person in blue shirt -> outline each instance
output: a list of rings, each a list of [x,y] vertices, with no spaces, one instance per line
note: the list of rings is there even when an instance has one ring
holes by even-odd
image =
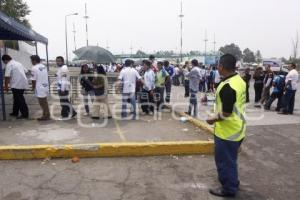
[[[170,65],[169,61],[165,60],[167,61],[164,61],[164,68],[168,73],[170,77],[170,80],[169,78],[165,85],[166,92],[166,96],[165,101],[166,103],[170,103],[171,90],[172,86],[172,79],[175,73],[174,68],[174,67]]]
[[[276,76],[275,77],[272,84],[273,84],[273,90],[271,95],[264,106],[265,110],[270,110],[272,104],[277,98],[278,100],[276,110],[276,111],[280,111],[282,104],[281,104],[284,91],[285,85],[285,76],[281,74]]]

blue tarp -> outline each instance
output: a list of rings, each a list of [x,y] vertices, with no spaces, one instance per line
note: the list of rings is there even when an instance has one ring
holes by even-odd
[[[2,12],[0,10],[0,40],[15,40],[30,41],[34,41],[42,43],[46,45],[47,47],[48,43],[48,39],[29,28],[21,24],[13,19],[13,18],[9,17]],[[7,119],[6,118],[5,105],[4,91],[3,84],[3,76],[2,63],[0,60],[0,95],[1,109],[3,116],[3,120]],[[1,56],[1,51],[0,53],[0,58]],[[48,59],[48,54],[47,57]]]
[[[3,40],[15,40],[30,41],[34,41],[39,42],[44,44],[48,44],[48,39],[23,25],[13,19],[14,18],[9,17],[2,12],[0,10],[0,39]]]

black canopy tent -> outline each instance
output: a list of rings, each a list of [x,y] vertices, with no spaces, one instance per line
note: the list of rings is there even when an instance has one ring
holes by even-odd
[[[48,51],[48,39],[41,35],[31,29],[28,28],[16,21],[12,18],[6,15],[2,12],[0,10],[0,40],[16,40],[29,41],[33,41],[42,43],[46,45],[46,57],[48,70],[49,70]],[[0,60],[0,88],[1,102],[2,108],[3,120],[6,120],[5,99],[4,97],[3,76],[3,72],[2,63]],[[1,56],[1,50],[0,52],[0,58]]]

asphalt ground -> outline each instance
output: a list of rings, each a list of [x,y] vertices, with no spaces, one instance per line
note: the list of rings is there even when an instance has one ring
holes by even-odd
[[[0,161],[0,177],[1,199],[7,200],[56,199],[84,199],[105,199],[131,199],[135,200],[145,199],[149,200],[156,199],[201,199],[219,199],[208,194],[208,188],[218,186],[213,156],[193,156],[195,155],[180,157],[171,155],[162,157],[111,158],[81,159],[79,163],[72,163],[70,159],[18,161]],[[253,104],[248,105],[253,117],[247,120],[248,127],[247,138],[242,147],[239,162],[239,168],[241,187],[237,199],[296,200],[300,199],[300,176],[299,172],[300,164],[300,151],[299,146],[300,142],[299,131],[300,125],[299,100],[299,91],[297,94],[295,115],[284,116],[254,108]],[[177,98],[177,94],[182,95],[183,87],[173,87],[172,105],[174,105],[174,94],[176,102],[184,104],[177,107],[178,110],[186,111],[188,99],[182,98]],[[200,110],[204,110],[199,118],[206,118],[211,108],[201,105]],[[10,129],[7,123],[15,122],[10,119],[10,122],[0,123],[2,127],[4,123],[6,128],[1,130],[1,134]],[[66,122],[55,122],[55,126],[60,123],[69,130]],[[144,126],[142,130],[151,129],[155,126]],[[116,133],[116,139],[122,141],[121,137]],[[252,89],[249,97],[254,98]],[[147,120],[138,123],[149,124]],[[38,115],[38,111],[34,111],[33,115]],[[38,136],[32,136],[31,141]]]
[[[73,163],[68,159],[19,161],[0,161],[0,194],[1,200],[100,200],[155,200],[219,200],[208,193],[209,188],[218,186],[216,171],[213,156],[187,156],[181,157],[169,155],[171,156],[157,157],[110,158],[81,159],[79,163]],[[239,162],[239,171],[241,183],[241,187],[236,199],[247,200],[300,200],[300,178],[299,174],[300,162],[300,139],[299,132],[300,124],[293,125],[255,126],[248,128],[248,137],[243,144]]]

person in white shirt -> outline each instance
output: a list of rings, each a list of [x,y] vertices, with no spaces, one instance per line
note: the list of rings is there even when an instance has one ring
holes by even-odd
[[[152,70],[156,73],[158,71],[157,66],[157,64],[156,59],[154,55],[150,55],[149,58],[149,62],[150,60]]]
[[[112,73],[115,72],[116,66],[115,64],[109,64],[111,65],[107,66],[107,71],[108,73]]]
[[[188,72],[189,73],[191,69],[189,62],[190,61],[186,61],[184,67],[183,65],[183,69],[184,83],[185,93],[184,97],[186,98],[189,97],[190,93],[189,92],[189,78],[187,76]]]
[[[49,94],[49,86],[48,75],[48,71],[45,65],[41,64],[41,60],[39,56],[38,55],[34,55],[30,57],[33,66],[31,71],[32,75],[31,79],[32,81],[32,90],[35,91],[35,96],[36,96],[43,111],[43,116],[37,119],[40,121],[50,120],[50,115],[48,103],[47,98]]]
[[[136,69],[132,68],[133,64],[133,60],[127,60],[126,59],[124,68],[122,69],[118,78],[120,85],[121,83],[122,103],[122,112],[121,114],[123,119],[127,117],[127,113],[126,108],[127,110],[127,103],[129,99],[133,112],[132,120],[136,120],[136,94],[135,96],[136,88],[136,82],[142,79]]]
[[[218,70],[215,70],[214,73],[214,88],[216,89],[218,86],[221,80],[220,74],[219,74]]]
[[[179,77],[180,75],[180,71],[179,66],[177,66],[174,68],[174,72],[173,83],[175,86],[179,86],[180,84]]]
[[[148,115],[152,113],[154,113],[154,98],[155,80],[155,74],[151,66],[151,62],[147,60],[145,60],[144,63],[144,68],[145,72],[144,77],[144,82],[141,95],[141,107],[144,114]]]
[[[278,113],[281,114],[290,114],[292,115],[294,111],[295,97],[297,89],[298,79],[299,79],[299,75],[296,69],[296,65],[297,64],[293,63],[289,65],[289,72],[287,75],[285,81],[286,79],[285,93],[283,97],[283,107],[282,112]]]
[[[10,85],[13,95],[13,110],[11,114],[10,112],[10,116],[17,117],[17,119],[27,119],[29,116],[28,105],[27,107],[26,101],[24,97],[24,91],[29,88],[28,87],[28,81],[26,76],[27,70],[21,63],[17,62],[14,60],[8,55],[3,55],[2,57],[2,61],[6,64],[5,73],[5,89],[7,93],[8,91],[8,85]],[[20,111],[21,115],[22,116],[18,116]]]
[[[56,63],[58,68],[57,71],[56,75],[57,81],[57,86],[58,94],[60,98],[60,103],[62,108],[61,113],[62,120],[63,119],[70,119],[70,117],[74,118],[77,114],[70,102],[69,97],[70,84],[70,80],[69,71],[67,65],[64,64],[64,58],[60,56],[59,55],[56,59]]]

